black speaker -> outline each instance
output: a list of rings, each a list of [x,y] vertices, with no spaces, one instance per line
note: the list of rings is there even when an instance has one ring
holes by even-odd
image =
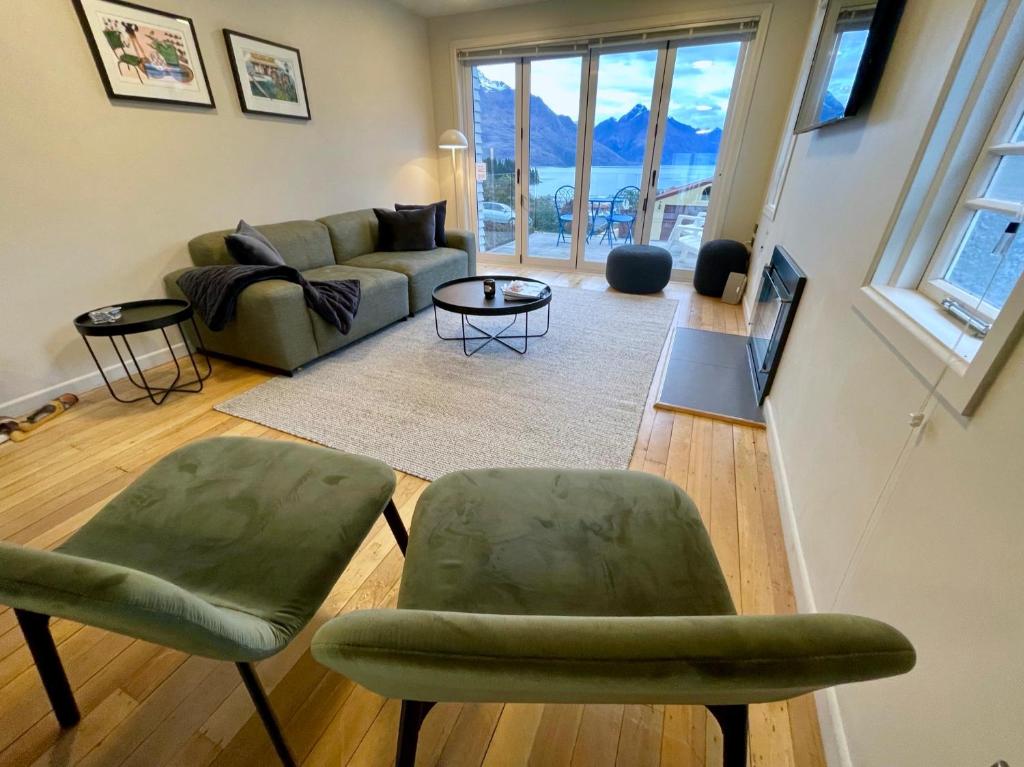
[[[746,273],[749,265],[749,252],[744,244],[737,241],[722,239],[711,241],[703,245],[699,252],[693,278],[694,287],[697,292],[705,296],[722,297],[729,275],[733,272]]]

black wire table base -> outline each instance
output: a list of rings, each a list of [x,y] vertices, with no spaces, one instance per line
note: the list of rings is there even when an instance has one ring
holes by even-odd
[[[531,334],[529,330],[529,323],[530,311],[518,312],[512,315],[512,320],[505,326],[494,333],[488,331],[472,323],[466,314],[460,314],[462,335],[449,337],[444,336],[440,333],[436,304],[434,308],[435,329],[439,339],[447,341],[462,341],[464,356],[472,356],[492,342],[496,342],[521,355],[525,354],[528,349],[529,339],[544,337],[550,329],[550,302],[546,306],[546,320],[543,332]],[[521,315],[525,317],[525,328],[522,334],[505,334],[514,327]],[[523,345],[521,349],[509,343],[508,340],[521,340]],[[484,341],[470,351],[469,341]],[[482,335],[467,335],[467,326]]]
[[[108,337],[129,382],[145,394],[125,400],[116,393],[86,335],[82,336],[92,358],[97,367],[110,394],[116,401],[127,404],[137,402],[148,398],[154,405],[161,405],[171,393],[200,393],[203,389],[203,383],[212,375],[212,363],[204,350],[197,349],[197,355],[200,351],[206,363],[206,372],[201,373],[189,341],[180,323],[175,323],[182,340],[195,376],[193,380],[181,382],[182,370],[164,326],[159,328],[176,369],[176,374],[169,386],[159,387],[151,385],[147,380],[126,335],[119,336],[135,369],[134,376],[113,335]],[[197,338],[201,344],[201,337],[193,317],[191,321]]]

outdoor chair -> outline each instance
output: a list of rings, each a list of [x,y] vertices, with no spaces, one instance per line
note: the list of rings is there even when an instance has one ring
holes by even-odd
[[[563,185],[554,192],[554,202],[555,212],[558,224],[558,235],[556,239],[556,246],[568,241],[571,234],[573,215],[573,209],[575,189],[570,185]]]
[[[633,231],[637,215],[640,191],[637,186],[628,186],[620,189],[615,193],[610,204],[608,214],[604,217],[608,223],[598,244],[601,244],[607,237],[609,246],[614,246],[616,242],[615,227],[622,225],[626,225],[626,233],[623,240],[626,245],[633,242]]]

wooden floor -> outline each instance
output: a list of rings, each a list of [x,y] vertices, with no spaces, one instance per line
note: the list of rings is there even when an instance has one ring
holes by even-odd
[[[84,717],[76,729],[59,731],[10,609],[0,610],[0,765],[274,765],[273,753],[233,665],[187,655],[64,620],[51,624]],[[267,379],[266,373],[219,361],[214,375],[201,395],[176,395],[159,409],[146,402],[127,406],[112,402],[104,389],[85,394],[80,405],[48,424],[23,443],[0,446],[0,538],[31,547],[55,547],[158,458],[191,440],[222,434],[293,440],[291,436],[212,410],[212,406]],[[426,718],[418,765],[720,765],[720,732],[701,707],[648,705],[441,705]],[[664,476],[687,490],[700,507],[739,609],[744,613],[787,613],[795,610],[764,430],[654,410],[651,392],[632,460],[632,468]],[[399,707],[317,665],[308,652],[311,633],[338,612],[394,603],[403,561],[386,528],[378,523],[309,627],[284,652],[257,665],[293,749],[306,765],[391,765]],[[813,702],[806,696],[786,703],[751,706],[750,747],[752,765],[824,765]],[[679,300],[680,324],[726,332],[744,332],[740,309],[695,295],[688,285],[672,284],[665,293]],[[396,501],[407,523],[427,482],[399,473]],[[602,277],[521,270],[555,284],[607,290]]]

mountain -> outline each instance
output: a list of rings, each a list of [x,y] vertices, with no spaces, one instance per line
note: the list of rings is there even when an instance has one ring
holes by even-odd
[[[839,118],[843,116],[845,112],[845,104],[839,101],[830,90],[826,90],[819,116],[819,121],[823,122]]]
[[[596,125],[594,131],[593,164],[598,166],[635,165],[642,164],[650,112],[645,106],[638,104],[619,118],[607,118]],[[476,94],[477,132],[488,152],[493,148],[495,159],[514,158],[515,125],[508,117],[514,113],[515,99],[513,90],[503,82],[492,80],[478,72],[479,83]],[[531,166],[567,167],[575,164],[577,125],[570,117],[557,114],[538,96],[530,96]],[[675,155],[698,153],[716,153],[721,140],[721,130],[717,128],[708,132],[699,132],[691,126],[669,117],[667,121],[663,155],[670,163]]]

